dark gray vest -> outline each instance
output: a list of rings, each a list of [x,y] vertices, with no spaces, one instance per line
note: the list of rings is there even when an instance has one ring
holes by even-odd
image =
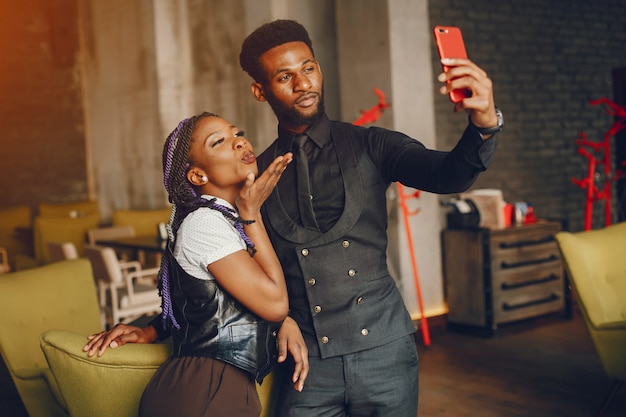
[[[281,196],[276,189],[263,206],[262,215],[270,237],[284,270],[290,297],[290,314],[299,324],[311,353],[325,358],[373,348],[413,333],[415,329],[394,281],[388,272],[386,259],[387,237],[386,183],[367,154],[363,142],[364,129],[340,122],[332,122],[331,132],[342,174],[345,196],[344,210],[336,224],[324,234],[298,226],[284,211],[281,199],[296,197],[291,195]],[[276,155],[277,140],[259,158],[260,169],[264,169]]]

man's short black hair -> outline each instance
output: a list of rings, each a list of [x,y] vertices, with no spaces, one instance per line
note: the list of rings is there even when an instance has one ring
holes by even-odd
[[[293,20],[280,19],[264,24],[251,33],[243,42],[239,58],[241,67],[257,82],[266,82],[262,69],[259,64],[259,59],[262,54],[275,47],[290,42],[299,41],[303,42],[313,51],[312,42],[306,29],[299,23]]]

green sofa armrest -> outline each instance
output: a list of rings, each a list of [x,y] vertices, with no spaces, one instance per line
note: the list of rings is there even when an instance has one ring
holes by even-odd
[[[47,370],[44,368],[27,368],[22,369],[13,369],[15,376],[21,379],[25,380],[42,379],[46,379],[44,373]]]
[[[606,331],[617,330],[623,331],[626,330],[626,321],[616,321],[612,322],[608,322],[600,324],[594,327],[598,330]],[[626,344],[625,347],[626,349]]]
[[[41,334],[40,344],[51,371],[57,381],[59,390],[71,415],[97,417],[109,417],[113,415],[117,417],[135,417],[138,413],[139,403],[144,390],[149,381],[158,368],[171,355],[171,344],[128,344],[115,349],[108,349],[102,357],[89,357],[81,350],[87,341],[86,335],[64,330],[52,329]]]

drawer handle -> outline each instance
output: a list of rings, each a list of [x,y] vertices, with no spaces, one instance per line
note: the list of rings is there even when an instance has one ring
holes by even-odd
[[[546,258],[535,259],[521,262],[513,263],[501,262],[501,268],[504,269],[514,268],[531,265],[544,263],[553,261],[559,259],[556,255],[553,254]]]
[[[512,242],[511,243],[503,242],[499,243],[499,248],[504,249],[508,249],[515,248],[523,246],[538,245],[553,241],[555,236],[549,236],[544,238],[536,240],[528,240]]]
[[[504,302],[502,306],[504,310],[512,311],[511,310],[518,309],[540,304],[551,302],[559,299],[560,297],[554,293],[549,296],[545,298],[532,301],[524,303],[513,305]]]
[[[559,276],[554,274],[550,274],[549,276],[533,280],[531,280],[519,283],[512,284],[504,283],[501,284],[501,289],[508,290],[527,286],[532,285],[558,280]]]

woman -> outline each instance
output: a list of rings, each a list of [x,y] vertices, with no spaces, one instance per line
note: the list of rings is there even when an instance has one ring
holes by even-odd
[[[287,292],[282,270],[267,235],[260,213],[261,204],[269,196],[292,157],[290,153],[276,158],[268,169],[257,179],[258,168],[251,144],[243,137],[244,133],[222,118],[210,113],[203,113],[182,121],[168,137],[163,150],[164,183],[173,207],[168,228],[168,246],[164,253],[159,276],[159,288],[162,296],[163,326],[141,328],[119,325],[110,331],[92,335],[84,349],[90,355],[102,355],[108,346],[114,347],[127,342],[149,342],[167,337],[171,333],[173,340],[173,354],[158,370],[146,388],[141,401],[139,416],[259,416],[261,408],[255,385],[269,372],[276,356],[275,332],[288,312]]]

